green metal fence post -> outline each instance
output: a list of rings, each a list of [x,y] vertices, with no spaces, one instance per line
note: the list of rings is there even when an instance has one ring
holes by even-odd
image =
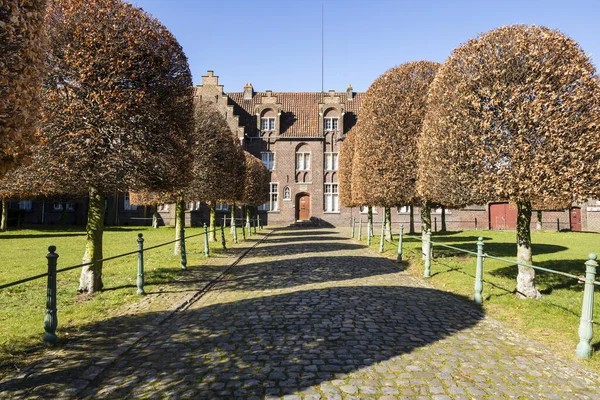
[[[246,240],[246,228],[242,222],[241,228],[243,240]]]
[[[383,216],[382,225],[381,236],[380,241],[379,252],[382,253],[383,253],[384,249],[384,241],[386,224],[386,220],[385,216]]]
[[[256,222],[254,221],[252,221],[252,223],[253,233],[256,234],[257,232],[256,226]]]
[[[403,226],[401,223],[399,233],[399,239],[397,255],[397,262],[400,263],[402,262],[402,251],[403,231]]]
[[[431,256],[431,230],[427,230],[425,234],[425,252],[424,257],[425,255],[425,264],[424,277],[428,279],[431,275],[430,276]]]
[[[361,241],[362,237],[362,218],[360,218],[359,223],[358,235],[357,236],[358,241]]]
[[[138,259],[137,282],[136,280],[137,288],[137,294],[141,295],[145,295],[144,287],[144,270],[143,249],[143,245],[144,241],[142,233],[139,233],[137,241],[138,245]]]
[[[204,253],[206,257],[210,257],[209,241],[208,234],[208,228],[206,224],[206,223],[203,224],[204,234]]]
[[[257,215],[257,219],[258,229],[261,230],[262,230],[261,219],[260,220],[260,215]]]
[[[185,236],[185,232],[184,225],[182,222],[181,227],[181,232],[180,236],[181,240],[180,244],[181,254],[181,269],[183,270],[187,270],[187,257],[186,253]]]
[[[58,324],[56,302],[56,278],[57,260],[59,255],[55,253],[57,247],[53,246],[49,246],[48,249],[49,253],[46,255],[48,266],[47,295],[46,302],[46,308],[44,320],[44,327],[45,333],[43,337],[44,344],[52,345],[58,343],[58,338],[55,333]]]
[[[475,220],[475,230],[478,230],[478,221],[476,217]]]
[[[351,237],[354,238],[355,234],[355,219],[356,218],[352,217],[351,222]]]
[[[226,250],[226,241],[224,231],[224,225],[221,225],[221,242],[223,250]]]
[[[579,330],[578,330],[580,341],[576,349],[576,355],[581,358],[588,358],[591,356],[592,348],[590,343],[593,336],[593,316],[594,294],[594,283],[596,272],[598,265],[596,253],[589,253],[589,260],[585,262],[586,270],[585,284]]]
[[[483,300],[482,294],[483,284],[482,273],[483,275],[483,262],[484,258],[483,251],[484,245],[483,241],[483,237],[479,237],[477,243],[477,257],[476,270],[475,285],[474,287],[475,291],[474,298],[474,302],[478,304],[482,304]]]
[[[560,232],[560,220],[558,217],[556,221],[557,223],[557,232]]]
[[[238,243],[237,230],[237,228],[235,218],[232,218],[231,222],[233,229],[233,241],[236,245]]]

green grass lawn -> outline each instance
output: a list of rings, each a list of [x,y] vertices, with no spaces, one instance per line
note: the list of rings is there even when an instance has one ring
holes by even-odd
[[[484,309],[487,314],[505,323],[536,341],[546,344],[552,351],[575,360],[575,348],[579,341],[578,332],[584,286],[573,279],[546,272],[536,271],[536,283],[543,296],[540,300],[519,299],[515,294],[517,266],[487,258],[484,262]],[[585,275],[585,262],[590,251],[600,254],[600,235],[594,233],[568,232],[532,232],[533,264],[539,266],[578,275]],[[431,265],[431,277],[426,281],[439,289],[473,298],[476,258],[454,250],[434,246],[434,258]],[[450,245],[476,252],[476,241],[479,236],[484,238],[484,252],[489,255],[516,260],[516,233],[512,231],[470,231],[438,233],[432,234],[432,241]],[[408,272],[416,276],[423,276],[423,265],[419,240],[404,237],[404,257]],[[385,256],[395,259],[397,251],[397,234],[393,243],[385,243]],[[581,362],[591,368],[600,371],[600,354],[594,354],[590,360]],[[593,323],[596,334],[592,341],[594,349],[600,348],[600,330],[597,323]],[[600,295],[595,295],[594,320],[600,322]],[[380,235],[372,239],[371,247],[375,252],[379,250]],[[362,242],[367,243],[364,235]]]
[[[81,268],[57,274],[58,337],[65,339],[85,326],[109,317],[122,305],[138,301],[140,297],[136,293],[137,254],[105,262],[103,268],[104,290],[92,296],[78,295],[77,290]],[[86,235],[82,227],[68,228],[24,229],[0,233],[0,246],[3,260],[0,269],[0,285],[47,272],[46,254],[49,245],[56,245],[59,268],[80,264],[84,252]],[[16,363],[27,353],[40,348],[43,334],[43,321],[45,309],[46,277],[38,280],[0,290],[0,369],[8,363]],[[116,255],[137,250],[137,234],[143,233],[146,247],[175,240],[175,228],[163,227],[155,230],[149,227],[115,227],[105,229],[103,246],[105,258]],[[180,256],[173,254],[174,243],[144,253],[145,269],[145,291],[152,292],[159,290],[160,286],[178,277],[181,273]],[[206,263],[203,235],[186,240],[188,266],[192,268]],[[220,231],[216,231],[219,242],[210,242],[211,253],[218,254],[221,248]],[[186,228],[186,236],[202,233],[203,228]],[[225,229],[228,247],[232,246],[232,235]],[[241,228],[238,228],[238,240],[242,240]]]

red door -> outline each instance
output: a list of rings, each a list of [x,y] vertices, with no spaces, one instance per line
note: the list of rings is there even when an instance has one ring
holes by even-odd
[[[490,225],[490,229],[495,230],[499,230],[516,229],[517,210],[509,207],[509,203],[492,203],[489,207],[489,213],[490,217],[489,221]]]
[[[581,231],[582,229],[581,212],[581,208],[577,207],[572,207],[570,213],[570,225],[571,231]]]
[[[298,219],[301,220],[310,220],[310,199],[309,195],[300,195],[298,202],[299,215]]]

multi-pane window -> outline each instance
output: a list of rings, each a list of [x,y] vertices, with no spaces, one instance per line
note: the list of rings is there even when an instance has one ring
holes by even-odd
[[[410,211],[410,206],[400,206],[402,207],[397,207],[397,211],[399,214],[404,213],[409,213]]]
[[[62,203],[57,202],[53,204],[53,207],[55,211],[62,211],[63,209],[63,203]],[[66,205],[66,210],[68,211],[72,211],[74,210],[74,206],[72,202],[67,202]]]
[[[197,201],[199,202],[190,202],[186,203],[186,210],[194,211],[199,210],[201,206],[201,202]],[[165,209],[168,210],[168,207]],[[160,211],[160,206],[159,209]]]
[[[262,117],[264,118],[261,118],[261,130],[264,131],[274,131],[275,129],[275,118],[266,117]]]
[[[338,153],[325,153],[325,169],[328,170],[338,170]]]
[[[338,118],[324,118],[324,126],[326,131],[337,131],[338,127]]]
[[[261,158],[263,163],[268,170],[274,170],[274,153],[272,152],[265,152],[261,153]]]
[[[325,199],[324,210],[326,212],[339,212],[338,183],[325,183],[325,195],[324,201]]]
[[[269,201],[259,206],[259,210],[266,211],[278,211],[278,183],[270,183]]]
[[[159,205],[158,206],[157,211],[161,212],[165,212],[169,210],[169,204],[161,204]]]
[[[310,168],[310,153],[308,152],[300,152],[296,153],[296,169],[299,170],[309,170]]]
[[[20,210],[31,210],[32,208],[32,201],[30,200],[21,200],[20,202],[19,200],[18,206]]]
[[[364,205],[360,206],[360,213],[363,214],[367,214],[368,212],[368,206]],[[377,214],[377,211],[375,207],[372,207],[372,210],[373,214]]]
[[[216,211],[228,211],[229,209],[229,208],[228,204],[224,203],[217,203],[215,207],[216,209]]]
[[[127,191],[124,195],[124,210],[132,211],[137,210],[137,206],[131,204],[130,201],[129,193]]]

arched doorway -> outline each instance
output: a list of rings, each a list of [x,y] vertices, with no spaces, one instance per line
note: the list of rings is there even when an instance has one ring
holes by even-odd
[[[310,195],[307,193],[299,193],[296,197],[296,221],[310,221]]]

